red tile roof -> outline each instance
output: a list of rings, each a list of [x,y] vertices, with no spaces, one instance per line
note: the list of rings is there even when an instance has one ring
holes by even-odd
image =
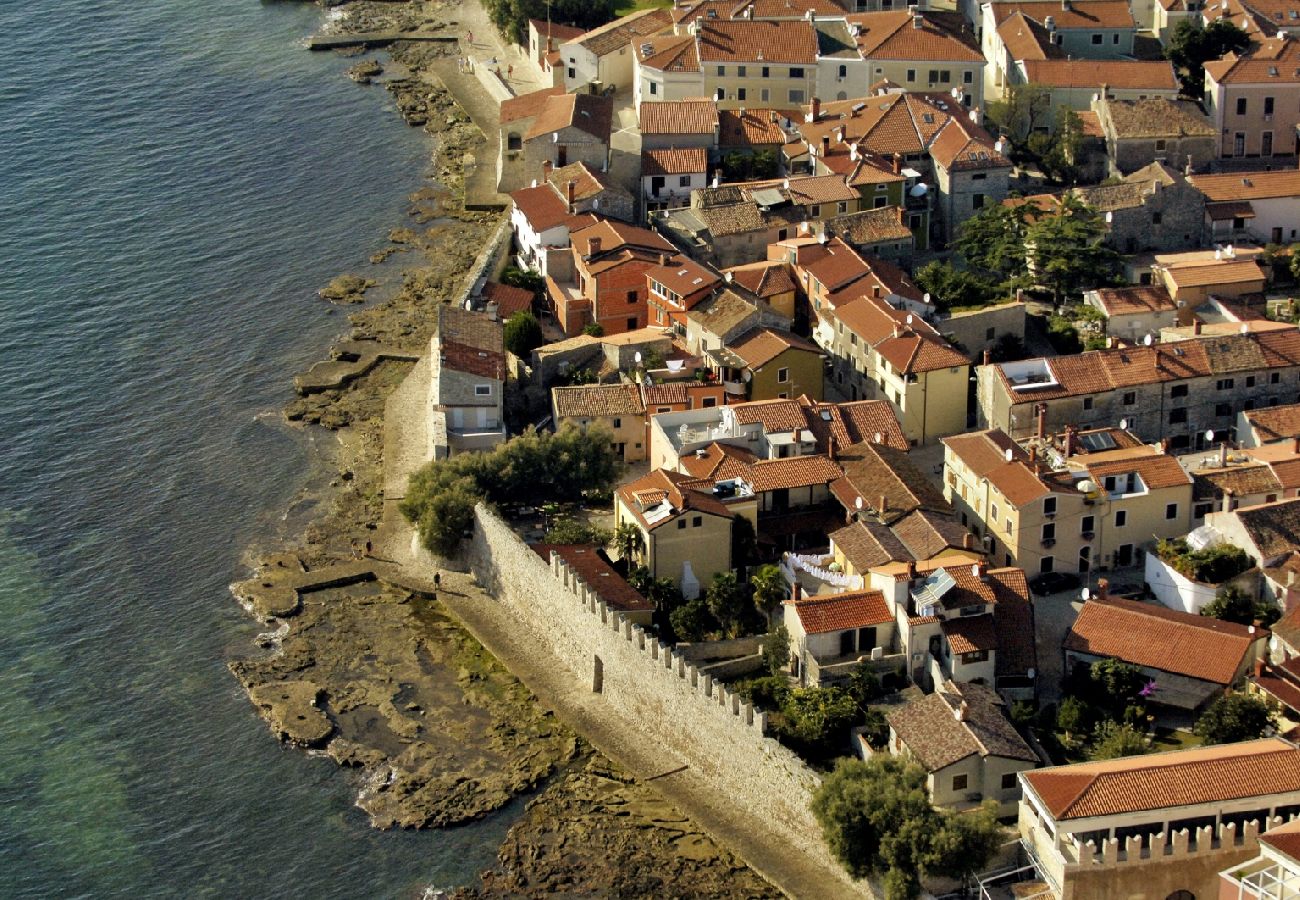
[[[1253,634],[1246,626],[1173,610],[1154,604],[1112,598],[1087,601],[1065,638],[1064,647],[1068,650],[1100,657],[1114,657],[1136,665],[1223,685],[1231,685],[1255,642],[1268,636],[1266,630],[1257,628]]]
[[[594,545],[570,545],[538,543],[530,546],[549,563],[552,550],[559,555],[580,578],[611,608],[622,611],[646,611],[654,609],[654,604],[629,584],[600,554]]]
[[[1216,202],[1300,197],[1300,171],[1289,169],[1272,171],[1237,172],[1213,175],[1193,175],[1187,179],[1211,201]]]
[[[792,607],[805,633],[814,634],[834,632],[873,626],[892,621],[892,617],[883,595],[878,591],[860,591],[833,595],[806,598],[797,602],[787,601],[786,605]]]
[[[811,24],[805,20],[790,22],[700,19],[697,24],[698,52],[702,64],[737,63],[815,65],[818,51],[817,33]]]
[[[827,457],[820,455],[758,460],[748,467],[748,480],[756,493],[824,484],[829,484],[843,475],[842,470]]]
[[[700,72],[700,64],[693,36],[664,35],[639,43],[636,48],[638,59],[643,67],[662,72]],[[652,102],[652,98],[645,98],[642,102]]]
[[[642,151],[642,164],[641,173],[643,177],[669,175],[694,174],[706,174],[708,169],[707,154],[704,148],[688,148],[651,149]]]
[[[789,332],[768,328],[754,328],[732,341],[728,349],[750,369],[758,369],[771,362],[789,350],[801,351],[821,355],[821,351],[818,346]]]
[[[612,98],[588,94],[557,94],[545,98],[533,123],[523,140],[529,140],[572,127],[584,132],[607,144],[610,138],[613,104]]]
[[[755,147],[783,145],[787,137],[780,123],[781,114],[771,109],[749,109],[745,110],[718,110],[720,130],[719,144],[724,147]]]
[[[493,321],[483,314],[470,312],[457,307],[443,305],[438,307],[438,335],[442,368],[501,381],[505,380],[505,359],[502,324],[498,321]]]
[[[1111,89],[1126,90],[1178,91],[1178,82],[1171,64],[1167,61],[1123,60],[1052,60],[1025,60],[1023,66],[1030,82],[1058,88],[1091,88],[1106,85]],[[1127,4],[1118,4],[1127,10]]]
[[[1098,302],[1107,316],[1144,314],[1175,311],[1177,306],[1164,287],[1157,285],[1136,285],[1120,288],[1100,288],[1095,291]]]
[[[636,384],[623,383],[619,384],[558,386],[552,389],[553,406],[559,419],[580,418],[605,418],[623,416],[640,417],[645,411],[639,388]]]
[[[484,284],[481,294],[483,301],[496,304],[498,317],[504,322],[517,312],[524,312],[531,311],[535,293],[525,288],[512,286],[490,281]]]
[[[499,122],[503,125],[519,119],[535,116],[548,98],[566,93],[564,86],[556,86],[524,94],[502,101],[499,108]]]
[[[1292,36],[1277,37],[1271,36],[1258,41],[1243,55],[1231,53],[1220,59],[1205,63],[1206,74],[1216,82],[1234,84],[1293,85],[1300,81],[1300,43]],[[1288,22],[1293,28],[1295,23]]]
[[[598,57],[609,55],[627,47],[640,37],[656,34],[672,26],[673,20],[670,11],[665,9],[648,9],[633,12],[587,32],[571,41],[580,45]]]
[[[713,100],[681,100],[652,103],[642,103],[639,112],[639,131],[644,135],[683,134],[712,134],[719,126],[719,116]]]
[[[1048,15],[1052,17],[1058,30],[1107,28],[1112,29],[1136,28],[1136,24],[1128,4],[1122,0],[1072,0],[1067,9],[1058,4],[1050,5],[1038,2],[996,2],[991,5],[995,21],[1000,23],[1013,14],[1019,12],[1042,23]]]
[[[738,423],[743,425],[760,422],[767,433],[783,433],[805,428],[807,424],[803,409],[797,400],[785,399],[785,400],[756,401],[734,405],[730,407]]]
[[[1222,803],[1234,800],[1300,791],[1300,750],[1277,737],[1253,741],[1049,768],[1022,773],[1022,778],[1053,818],[1062,821]]]
[[[846,17],[849,22],[858,26],[857,46],[865,58],[875,60],[933,61],[967,63],[984,63],[984,58],[976,43],[973,30],[961,28],[961,17],[930,11],[923,12],[920,27],[915,27],[912,14],[905,10],[854,13]]]
[[[690,486],[691,476],[681,473],[658,469],[618,489],[617,494],[624,507],[648,530],[652,531],[672,521],[685,512],[699,512],[731,520],[733,514],[725,505],[709,494]],[[664,500],[672,506],[671,513],[649,523],[644,514]]]

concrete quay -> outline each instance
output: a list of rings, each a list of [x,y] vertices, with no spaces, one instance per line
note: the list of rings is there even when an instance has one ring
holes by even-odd
[[[315,35],[307,39],[307,48],[314,51],[320,51],[361,46],[367,48],[387,46],[398,41],[414,41],[455,43],[458,39],[456,34],[445,32],[418,32],[386,31],[384,32],[324,34]]]
[[[372,341],[342,341],[331,350],[332,359],[315,363],[306,373],[295,376],[295,388],[299,394],[305,395],[338,389],[367,374],[382,360],[416,362],[421,355]]]

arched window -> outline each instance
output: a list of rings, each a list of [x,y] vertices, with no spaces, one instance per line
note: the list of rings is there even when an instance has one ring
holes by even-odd
[[[844,100],[848,99],[846,91],[838,91],[836,99],[839,100]]]
[[[1195,896],[1191,891],[1181,889],[1169,894],[1166,898],[1166,900],[1196,900]]]

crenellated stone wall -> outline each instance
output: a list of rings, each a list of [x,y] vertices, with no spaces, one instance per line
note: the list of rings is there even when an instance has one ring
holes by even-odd
[[[564,665],[585,688],[602,693],[645,739],[671,746],[695,772],[713,781],[719,798],[748,810],[802,845],[817,844],[817,854],[828,856],[808,803],[821,780],[798,756],[765,734],[766,717],[699,668],[690,658],[700,651],[677,652],[609,607],[556,555],[548,563],[526,546],[507,524],[482,505],[476,510],[474,534],[465,556],[480,584],[515,615],[521,629]]]

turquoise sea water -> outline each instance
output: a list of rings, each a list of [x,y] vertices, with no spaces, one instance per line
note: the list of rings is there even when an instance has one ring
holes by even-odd
[[[246,545],[269,539],[312,469],[309,441],[278,422],[292,374],[320,355],[344,322],[313,295],[336,272],[364,266],[422,178],[430,148],[389,110],[382,90],[357,88],[341,76],[346,60],[302,50],[298,42],[321,23],[315,6],[247,0],[37,0],[0,4],[0,25],[9,53],[0,74],[0,644],[0,897],[103,896],[321,897],[412,896],[424,886],[461,883],[490,861],[506,824],[501,821],[435,834],[373,833],[352,802],[353,784],[331,762],[278,748],[223,664],[256,630],[228,595]]]

